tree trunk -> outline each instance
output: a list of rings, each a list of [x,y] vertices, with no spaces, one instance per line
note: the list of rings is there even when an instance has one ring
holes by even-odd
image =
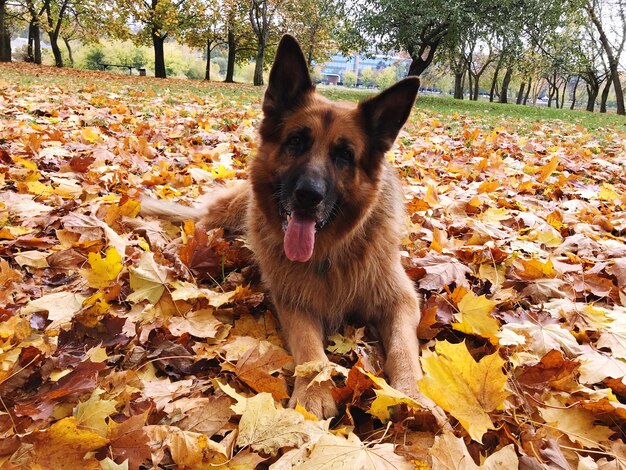
[[[41,43],[41,31],[38,22],[35,26],[34,43],[34,63],[40,65],[42,64]]]
[[[560,109],[563,109],[565,101],[565,98],[567,90],[567,86],[569,82],[569,76],[568,78],[564,84],[562,94],[561,93]]]
[[[577,94],[577,88],[579,84],[580,79],[580,75],[579,74],[576,78],[576,79],[572,93],[572,101],[570,106],[570,110],[574,110],[576,102]]]
[[[71,67],[74,67],[74,62],[73,55],[70,43],[70,40],[64,37],[63,39],[67,49],[70,63]]]
[[[548,102],[548,107],[551,108],[555,96],[555,92],[556,92],[557,102],[557,109],[558,107],[558,89],[556,84],[557,82],[557,73],[555,68],[552,74],[552,79],[551,81],[548,77],[547,79],[548,85],[548,91],[549,95]]]
[[[494,72],[494,74],[490,90],[490,96],[489,101],[493,103],[496,94],[499,70],[500,70],[500,63],[498,63]]]
[[[504,104],[508,103],[508,87],[510,83],[512,76],[512,67],[508,66],[505,75],[503,79],[500,95],[500,103],[504,103]]]
[[[225,82],[233,83],[234,79],[234,71],[236,55],[236,46],[235,35],[233,31],[229,29],[227,34],[228,48],[228,52],[227,69],[225,78]]]
[[[43,12],[43,7],[39,14],[38,14],[34,7],[33,3],[28,3],[28,9],[30,17],[29,22],[29,32],[28,43],[27,60],[37,64],[41,65],[41,39],[40,16]]]
[[[479,92],[479,80],[480,76],[475,74],[474,79],[474,80],[473,100],[478,102]]]
[[[470,102],[473,98],[473,77],[468,67],[467,78],[468,76],[469,101],[470,99]]]
[[[211,64],[211,59],[212,43],[211,39],[207,38],[206,45],[206,53],[207,55],[205,71],[205,79],[206,81],[210,81]]]
[[[152,33],[152,40],[154,49],[155,59],[155,77],[160,78],[166,78],[167,76],[165,67],[164,52],[164,45],[165,37],[159,35],[157,30],[153,28]]]
[[[607,80],[607,81],[602,91],[600,105],[600,113],[606,113],[607,111],[607,103],[608,97],[612,83],[614,83],[610,80]]]
[[[520,85],[520,87],[517,94],[516,104],[518,105],[522,104],[524,96],[524,92],[526,87],[526,83],[524,82],[523,81]]]
[[[588,98],[587,102],[586,111],[590,112],[594,112],[595,104],[596,99],[599,92],[599,87],[595,84],[591,85],[587,82],[587,92]]]
[[[533,77],[528,77],[528,88],[526,88],[526,93],[524,96],[524,105],[525,107],[528,102],[528,97],[530,94],[530,90],[533,83]]]
[[[7,23],[6,8],[7,0],[0,0],[0,62],[11,62],[12,58],[11,43],[11,34]]]
[[[266,41],[264,36],[260,36],[259,40],[254,73],[253,84],[256,86],[261,86],[264,84],[263,79],[264,61],[265,55]]]
[[[457,99],[463,99],[463,85],[464,71],[462,72],[455,72],[454,74],[455,78],[454,83],[454,98]]]
[[[58,37],[53,32],[49,32],[50,45],[52,50],[55,62],[55,66],[60,68],[64,67],[64,65],[61,51],[58,44]]]
[[[621,84],[619,70],[619,65],[616,61],[616,63],[611,65],[611,80],[613,84],[615,92],[616,97],[617,115],[626,115],[626,110],[625,106],[623,90]]]
[[[34,38],[35,34],[34,29],[36,24],[31,20],[29,23],[28,35],[27,50],[25,60],[27,62],[34,63]]]
[[[440,41],[437,41],[429,45],[425,43],[420,46],[419,51],[409,50],[412,60],[408,71],[407,76],[420,76],[433,61],[434,55]]]

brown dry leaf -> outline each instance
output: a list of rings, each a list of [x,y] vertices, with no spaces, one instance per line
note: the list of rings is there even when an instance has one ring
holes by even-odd
[[[453,284],[470,288],[465,276],[471,272],[468,267],[452,258],[444,255],[429,255],[423,258],[419,258],[414,260],[417,265],[422,267],[426,270],[426,274],[419,282],[420,288],[437,292]]]
[[[609,438],[615,433],[610,428],[594,424],[596,417],[592,412],[578,407],[563,407],[564,404],[555,399],[546,402],[547,407],[539,407],[539,412],[542,418],[551,426],[558,431],[567,435],[571,440],[588,448],[603,448],[603,444],[608,443]]]
[[[485,470],[518,469],[519,462],[513,444],[504,447],[489,456],[482,465],[477,465],[472,458],[462,438],[458,438],[446,431],[442,435],[435,437],[435,442],[431,450],[433,463],[432,470],[449,470],[454,469],[473,470],[477,470],[481,469]]]
[[[292,361],[292,357],[283,349],[268,343],[264,342],[249,350],[240,358],[236,365],[236,371],[238,376],[251,387],[258,392],[266,392],[271,393],[275,400],[281,400],[289,397],[287,390],[286,379],[282,376],[272,375],[282,370],[285,365]]]
[[[173,414],[180,412],[182,417],[172,422],[180,429],[204,434],[210,437],[224,427],[234,413],[230,408],[232,401],[228,396],[223,396],[218,398],[182,398],[177,400],[172,403],[174,410]]]
[[[148,460],[152,454],[149,445],[149,439],[144,429],[144,425],[147,417],[147,413],[143,413],[131,417],[121,422],[109,421],[107,433],[111,454],[116,462],[122,462],[128,459],[129,465],[129,469],[138,469],[140,465]]]
[[[218,443],[211,440],[204,434],[182,430],[175,426],[157,425],[153,425],[144,427],[145,432],[149,439],[149,443],[152,453],[162,456],[152,463],[159,464],[163,454],[165,448],[169,449],[173,462],[179,468],[199,468],[203,466],[209,466],[222,464],[228,460],[228,452],[226,448]]]

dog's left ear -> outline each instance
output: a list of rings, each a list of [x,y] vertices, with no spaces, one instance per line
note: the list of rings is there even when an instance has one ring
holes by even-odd
[[[309,91],[313,91],[314,87],[312,82],[304,55],[296,39],[292,36],[286,34],[280,39],[274,63],[269,76],[268,86],[266,90],[262,108],[266,117],[277,118],[284,113],[294,109]]]
[[[418,91],[420,82],[417,77],[407,77],[375,96],[361,102],[358,107],[366,123],[367,130],[375,150],[383,153],[391,148],[397,135],[409,116]]]

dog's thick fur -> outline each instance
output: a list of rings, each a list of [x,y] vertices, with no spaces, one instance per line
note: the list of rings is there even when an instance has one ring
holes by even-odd
[[[394,170],[384,157],[410,113],[419,85],[418,78],[407,78],[376,96],[356,105],[332,102],[316,94],[302,53],[295,39],[286,35],[280,43],[263,102],[264,118],[260,127],[260,147],[250,165],[249,180],[232,189],[221,191],[203,208],[189,208],[148,199],[142,200],[142,213],[175,219],[200,218],[207,227],[221,226],[245,233],[277,310],[282,330],[297,364],[313,361],[327,361],[323,345],[325,334],[341,325],[349,314],[376,325],[383,342],[386,353],[385,371],[393,386],[411,396],[418,396],[417,380],[421,375],[416,328],[420,318],[420,299],[401,264],[399,245],[404,216],[401,188]],[[295,384],[290,404],[298,402],[320,417],[334,416],[337,410],[329,385],[310,385],[310,380],[298,377]],[[302,237],[287,242],[285,229],[292,213],[307,227],[316,222],[313,253],[306,253],[307,229],[301,228]],[[289,244],[306,254],[285,254]]]

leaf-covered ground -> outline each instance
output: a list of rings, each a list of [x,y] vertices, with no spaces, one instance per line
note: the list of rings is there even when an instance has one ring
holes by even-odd
[[[327,350],[336,367],[319,369],[318,380],[334,380],[341,412],[336,420],[318,421],[304,410],[283,408],[295,371],[245,242],[218,231],[205,232],[190,222],[180,226],[138,216],[140,193],[190,203],[219,185],[245,177],[247,163],[255,154],[255,128],[260,118],[260,91],[246,86],[205,85],[8,65],[0,68],[0,468],[91,469],[136,468],[359,468],[626,469],[626,241],[626,135],[607,127],[588,132],[584,127],[559,121],[502,120],[498,128],[482,115],[461,111],[449,117],[417,107],[390,157],[404,179],[409,217],[403,246],[406,268],[425,297],[423,317],[418,333],[423,340],[425,378],[419,388],[446,411],[452,430],[439,430],[429,412],[385,384],[380,368],[382,354],[374,333],[364,325],[350,325],[329,339]]]

